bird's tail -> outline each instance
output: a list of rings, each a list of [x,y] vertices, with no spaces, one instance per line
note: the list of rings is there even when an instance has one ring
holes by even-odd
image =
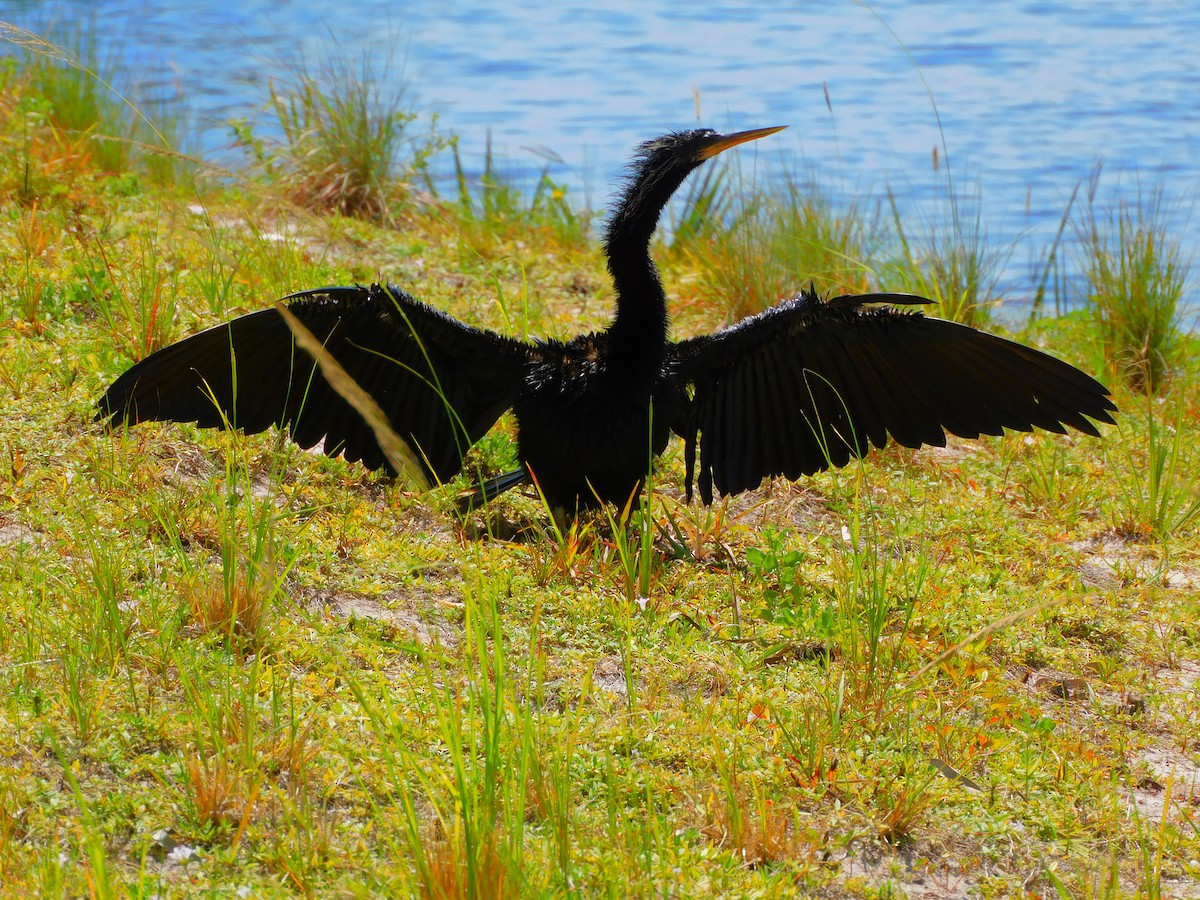
[[[529,474],[527,468],[523,468],[495,476],[478,483],[472,489],[460,493],[456,499],[456,505],[461,512],[465,513],[482,504],[494,500],[502,493],[529,480]]]

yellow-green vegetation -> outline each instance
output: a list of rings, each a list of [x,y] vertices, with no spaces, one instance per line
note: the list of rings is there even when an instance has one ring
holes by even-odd
[[[842,214],[816,181],[789,178],[770,190],[731,186],[728,170],[719,164],[701,171],[684,191],[672,247],[685,269],[695,273],[695,298],[701,305],[722,308],[733,319],[760,312],[782,299],[793,296],[799,286],[797,272],[832,294],[861,293],[871,284],[871,255],[878,243],[880,232],[854,205]]]
[[[1087,214],[1080,226],[1083,264],[1088,278],[1092,311],[1105,354],[1134,389],[1151,394],[1159,390],[1174,370],[1182,349],[1178,329],[1188,264],[1171,238],[1170,227],[1179,212],[1166,206],[1162,190],[1145,191],[1139,186],[1134,197],[1097,210],[1096,185],[1101,170],[1096,167],[1088,194]]]
[[[948,173],[943,207],[914,229],[907,227],[899,212],[894,195],[889,192],[889,206],[900,252],[885,273],[893,290],[907,290],[927,297],[938,303],[939,315],[977,328],[988,324],[1000,273],[1011,252],[988,241],[982,218],[979,194],[960,196]]]
[[[300,451],[276,434],[247,437],[160,423],[108,434],[93,422],[95,397],[125,366],[163,344],[307,286],[387,278],[464,320],[512,332],[563,335],[604,323],[611,307],[600,253],[560,189],[544,181],[533,203],[494,179],[485,200],[384,191],[338,205],[315,185],[276,171],[219,180],[165,179],[138,153],[114,171],[84,123],[64,121],[36,66],[0,68],[0,833],[0,891],[8,896],[379,895],[430,897],[824,896],[1193,897],[1200,874],[1200,500],[1200,400],[1193,339],[1178,336],[1173,378],[1127,388],[1091,315],[1041,320],[1020,337],[1083,365],[1113,384],[1123,416],[1104,438],[1020,434],[916,452],[891,448],[847,469],[795,483],[776,481],[708,508],[682,502],[679,448],[662,459],[648,501],[625,521],[613,510],[559,530],[532,496],[512,496],[463,522],[453,510],[452,488],[417,494],[349,463]],[[679,333],[717,326],[744,300],[711,289],[732,254],[750,278],[791,233],[803,235],[861,287],[895,288],[875,274],[918,261],[906,248],[864,262],[863,222],[806,222],[831,208],[801,190],[752,225],[766,236],[710,263],[686,227],[662,258]],[[492,472],[513,461],[510,424],[503,423],[471,456],[470,469]],[[739,218],[693,207],[680,215],[734,248]],[[386,225],[299,208],[297,200],[365,215]],[[821,289],[848,286],[824,271],[803,272]]]
[[[256,137],[251,123],[240,122],[235,131],[254,152],[256,162],[272,176],[292,201],[311,209],[330,211],[389,223],[395,203],[407,195],[413,186],[395,177],[392,164],[403,148],[412,156],[407,170],[410,175],[424,174],[425,161],[440,144],[427,135],[413,139],[419,117],[404,106],[404,84],[386,94],[379,86],[394,83],[397,76],[388,66],[375,66],[365,53],[357,63],[341,53],[333,53],[316,69],[300,61],[281,85],[271,84],[269,105],[284,140],[277,146],[270,146]]]

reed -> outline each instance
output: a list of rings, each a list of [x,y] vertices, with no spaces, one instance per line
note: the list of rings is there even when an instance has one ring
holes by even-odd
[[[1133,197],[1100,204],[1098,196],[1101,169],[1098,165],[1093,173],[1077,227],[1081,268],[1087,280],[1087,301],[1110,368],[1136,391],[1155,395],[1166,383],[1179,363],[1181,307],[1189,282],[1189,261],[1184,258],[1172,232],[1179,219],[1179,210],[1168,203],[1162,189],[1145,189],[1139,184]]]
[[[999,277],[1012,251],[989,241],[981,210],[981,191],[959,197],[952,182],[948,181],[946,191],[933,205],[932,210],[917,211],[914,215],[919,224],[914,230],[902,215],[895,195],[889,188],[888,197],[897,252],[890,264],[884,267],[887,289],[911,292],[934,300],[937,316],[975,327],[985,327],[990,317],[990,311],[1000,300],[998,289]]]
[[[413,197],[416,180],[422,177],[430,157],[444,145],[432,131],[420,128],[420,115],[412,108],[405,80],[395,70],[394,59],[388,58],[381,63],[364,52],[356,57],[335,42],[326,56],[312,63],[302,57],[292,65],[286,76],[269,84],[268,109],[274,120],[269,124],[283,136],[277,142],[257,137],[252,123],[238,122],[235,131],[263,168],[275,178],[294,202],[308,209],[338,213],[379,222],[392,222],[397,211]]]
[[[817,179],[788,176],[780,186],[734,185],[728,170],[716,166],[688,191],[674,212],[673,254],[696,273],[696,283],[689,291],[703,307],[722,311],[730,321],[761,311],[793,295],[799,288],[812,282],[823,295],[867,291],[873,272],[872,256],[879,235],[874,221],[855,200],[840,205]]]
[[[23,50],[25,57],[21,75],[40,102],[38,115],[60,132],[63,154],[82,147],[98,169],[111,174],[134,172],[148,176],[159,183],[170,184],[192,168],[186,153],[189,116],[182,94],[165,84],[143,85],[133,82],[113,54],[104,55],[93,13],[91,20],[53,21],[39,34],[7,23],[0,23],[0,37]]]

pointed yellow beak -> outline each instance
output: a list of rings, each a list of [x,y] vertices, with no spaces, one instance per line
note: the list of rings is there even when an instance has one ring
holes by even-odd
[[[727,134],[714,135],[709,144],[699,151],[700,160],[707,160],[734,146],[770,135],[782,130],[788,126],[775,126]]]

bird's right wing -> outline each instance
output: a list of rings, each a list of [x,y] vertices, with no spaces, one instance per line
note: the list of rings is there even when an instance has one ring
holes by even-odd
[[[811,291],[715,334],[683,341],[669,346],[667,370],[679,394],[692,393],[671,426],[686,442],[687,490],[690,497],[699,432],[699,491],[704,502],[711,503],[713,486],[726,495],[753,488],[766,476],[780,474],[793,478],[843,464],[892,438],[903,446],[945,445],[945,431],[969,438],[1037,427],[1060,433],[1068,426],[1096,436],[1096,427],[1088,418],[1111,423],[1115,407],[1103,385],[1074,367],[1044,353],[956,323],[867,303],[913,304],[930,302],[910,295],[874,294],[821,300]]]
[[[289,296],[289,311],[314,334],[346,372],[377,402],[400,437],[408,442],[429,476],[443,482],[458,472],[464,454],[512,403],[520,387],[522,367],[531,348],[521,342],[459,322],[397,290],[375,286],[322,288]],[[370,469],[389,466],[369,424],[328,384],[310,356],[296,347],[292,333],[277,311],[268,308],[207,330],[154,353],[122,374],[99,400],[99,416],[115,423],[163,420],[195,422],[204,427],[238,427],[249,433],[287,424],[294,442],[307,449],[324,439],[326,453],[360,461]]]

